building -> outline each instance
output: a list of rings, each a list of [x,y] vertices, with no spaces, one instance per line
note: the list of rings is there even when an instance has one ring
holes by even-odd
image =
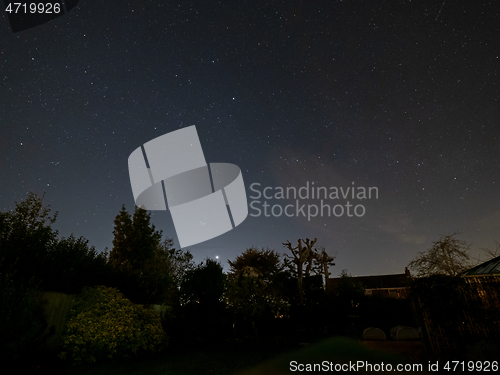
[[[464,277],[487,276],[500,275],[500,256],[499,256],[470,269],[462,273],[460,276]]]
[[[365,295],[374,296],[379,296],[395,298],[407,298],[409,294],[409,282],[411,278],[409,270],[405,267],[405,273],[401,274],[382,275],[372,276],[364,276],[352,277],[352,280],[361,284],[365,290]],[[334,290],[335,286],[341,278],[328,278],[328,290]]]

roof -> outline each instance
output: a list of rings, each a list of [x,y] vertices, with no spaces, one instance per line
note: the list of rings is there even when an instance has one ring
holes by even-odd
[[[459,275],[462,276],[470,276],[487,275],[491,275],[500,274],[500,256],[499,256],[472,268]]]
[[[409,273],[404,273],[402,274],[383,275],[373,276],[368,276],[352,277],[352,280],[361,283],[365,289],[375,289],[396,288],[400,288],[408,286]],[[341,278],[330,278],[329,281],[330,286],[334,286]]]

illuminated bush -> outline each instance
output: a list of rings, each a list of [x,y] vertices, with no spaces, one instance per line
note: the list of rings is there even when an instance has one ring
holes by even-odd
[[[141,306],[135,305],[123,296],[117,289],[101,286],[91,288],[84,288],[70,314],[64,339],[63,350],[60,355],[61,358],[70,360],[75,364],[90,363],[107,358],[124,358],[144,353],[156,352],[165,347],[167,341],[162,327],[160,318],[154,311],[145,309]]]

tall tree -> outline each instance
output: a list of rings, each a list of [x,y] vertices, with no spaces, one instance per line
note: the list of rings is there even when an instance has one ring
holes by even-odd
[[[303,282],[304,276],[309,276],[311,269],[313,265],[313,261],[316,257],[316,253],[313,249],[314,244],[318,241],[316,237],[312,242],[308,237],[304,240],[299,239],[297,247],[292,247],[290,240],[283,244],[283,246],[287,247],[290,251],[292,253],[293,257],[288,254],[285,254],[286,257],[290,258],[292,263],[295,265],[297,272],[297,283],[299,295],[299,299],[300,305],[304,305],[304,299]]]
[[[409,263],[408,268],[415,270],[418,277],[427,277],[433,275],[442,275],[455,276],[471,267],[469,251],[471,245],[454,237],[460,232],[456,232],[450,235],[441,236],[439,240],[434,242],[431,248],[424,252],[419,252],[416,258]]]
[[[161,236],[161,231],[156,231],[155,226],[150,223],[150,215],[145,209],[136,206],[133,217],[125,210],[124,204],[121,210],[115,219],[115,227],[114,232],[113,248],[110,253],[110,261],[116,266],[123,269],[141,271],[144,267],[147,261],[153,258],[156,250],[160,244]]]
[[[156,250],[160,244],[162,233],[161,231],[156,231],[154,226],[150,221],[150,214],[145,209],[136,206],[133,217],[132,228],[133,226],[131,242],[133,249],[133,253],[132,258],[136,266],[140,268],[145,265],[146,261],[153,258]]]
[[[123,204],[122,208],[114,221],[114,230],[113,248],[109,255],[110,262],[115,266],[119,268],[130,268],[129,260],[131,252],[131,239],[133,227],[131,216],[126,210]]]
[[[328,279],[330,274],[329,267],[335,265],[334,261],[336,257],[329,256],[324,247],[320,247],[316,254],[316,261],[319,268],[315,271],[319,274],[322,274],[324,277],[324,288],[327,292],[328,283]]]
[[[162,259],[158,257],[161,238],[161,231],[156,231],[155,226],[151,224],[149,213],[144,209],[136,206],[132,218],[123,205],[115,220],[113,247],[109,256],[110,263],[115,269],[115,286],[136,303],[146,304],[157,303],[163,303],[169,280],[167,275],[162,274]]]

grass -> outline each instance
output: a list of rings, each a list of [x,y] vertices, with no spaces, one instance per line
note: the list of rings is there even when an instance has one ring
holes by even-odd
[[[256,342],[246,345],[233,342],[227,344],[208,347],[195,346],[191,347],[187,346],[180,348],[172,348],[163,353],[150,358],[138,359],[123,361],[112,361],[90,365],[77,366],[63,365],[59,362],[44,363],[36,373],[60,375],[84,375],[88,374],[97,375],[139,375],[143,374],[154,375],[170,375],[233,374],[249,368],[275,357],[291,347],[283,344],[271,343],[260,343]]]
[[[320,363],[325,360],[335,363],[346,363],[350,361],[367,361],[373,363],[410,363],[410,358],[366,348],[354,340],[343,337],[332,337],[325,340],[302,347],[286,342],[261,342],[255,341],[244,344],[235,341],[215,346],[187,345],[183,347],[172,347],[164,353],[149,358],[137,359],[125,361],[112,361],[91,365],[79,366],[61,365],[61,362],[43,364],[36,374],[70,375],[139,375],[143,374],[154,375],[201,375],[205,374],[266,375],[291,374],[289,367],[292,360],[302,363]]]

